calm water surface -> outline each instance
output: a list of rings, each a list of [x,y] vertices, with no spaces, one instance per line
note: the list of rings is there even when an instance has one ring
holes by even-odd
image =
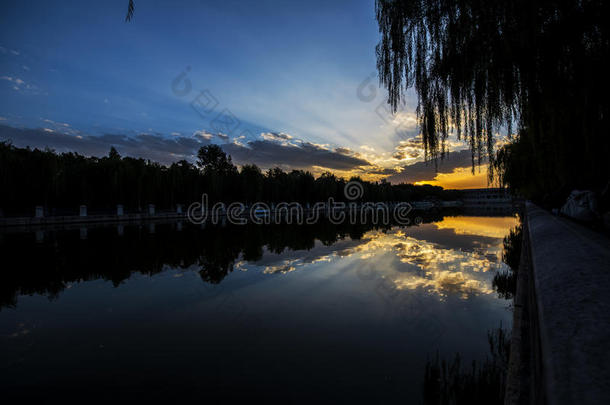
[[[490,286],[494,273],[506,266],[501,263],[502,239],[517,222],[516,217],[438,216],[413,227],[331,226],[201,227],[184,224],[133,225],[23,233],[5,232],[0,237],[2,259],[0,298],[0,384],[4,393],[63,397],[84,394],[98,398],[170,398],[190,396],[215,403],[253,396],[285,402],[336,402],[419,403],[426,359],[460,352],[466,361],[484,359],[488,354],[487,331],[502,326],[510,329],[512,314],[507,308],[510,302],[498,298]]]

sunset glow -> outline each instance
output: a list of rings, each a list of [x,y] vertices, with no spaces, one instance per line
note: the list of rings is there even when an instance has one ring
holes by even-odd
[[[484,188],[489,187],[488,180],[487,169],[488,165],[485,164],[475,168],[475,172],[473,175],[471,167],[463,167],[454,169],[452,173],[438,173],[434,179],[434,180],[414,182],[417,185],[422,185],[427,184],[436,186],[440,186],[447,189],[461,189]]]

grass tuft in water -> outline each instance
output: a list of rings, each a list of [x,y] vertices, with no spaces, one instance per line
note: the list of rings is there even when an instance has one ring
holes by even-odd
[[[438,353],[434,361],[428,360],[425,370],[423,393],[424,405],[438,405],[483,404],[488,405],[503,404],[506,385],[506,380],[510,347],[510,335],[501,327],[488,332],[488,339],[491,356],[482,362],[473,361],[469,367],[462,367],[462,359],[458,352],[450,362],[444,358],[440,359]]]

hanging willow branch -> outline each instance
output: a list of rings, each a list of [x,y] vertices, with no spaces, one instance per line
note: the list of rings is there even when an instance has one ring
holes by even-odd
[[[447,136],[454,131],[459,139],[467,139],[472,151],[474,168],[475,157],[480,164],[484,151],[490,159],[490,177],[495,169],[505,173],[509,166],[513,185],[532,187],[550,195],[558,190],[607,182],[609,142],[608,131],[609,102],[607,97],[609,40],[607,21],[610,16],[610,2],[603,0],[523,0],[501,1],[475,0],[376,0],[376,14],[381,38],[376,48],[377,66],[381,83],[388,91],[388,102],[394,112],[404,99],[406,90],[413,87],[418,97],[417,112],[427,158],[443,157]],[[494,135],[503,127],[510,137],[513,121],[519,125],[517,141],[523,143],[497,156],[493,154]],[[525,163],[529,169],[523,172]]]
[[[389,91],[389,104],[395,112],[409,87],[414,87],[418,96],[417,112],[427,158],[435,158],[446,151],[445,140],[454,130],[459,140],[466,137],[479,164],[485,149],[490,158],[493,150],[493,132],[505,124],[511,133],[511,125],[516,116],[521,91],[519,70],[511,59],[515,45],[508,40],[519,26],[515,22],[516,14],[512,2],[420,0],[402,1],[376,0],[376,15],[382,39],[376,47],[377,63],[381,84]]]
[[[129,0],[127,13],[126,16],[125,21],[128,22],[132,19],[134,11],[134,2],[133,0]]]

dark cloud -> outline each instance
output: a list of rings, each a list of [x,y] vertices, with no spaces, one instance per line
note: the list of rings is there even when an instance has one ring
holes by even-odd
[[[298,169],[306,169],[315,166],[339,170],[350,170],[362,166],[370,166],[370,163],[363,159],[323,148],[324,147],[307,142],[301,142],[294,144],[282,144],[275,142],[264,140],[254,140],[245,145],[235,143],[221,145],[226,153],[230,154],[235,162],[242,163],[253,163],[264,168],[275,166],[280,166]]]
[[[74,151],[89,156],[105,156],[113,145],[122,156],[143,157],[166,165],[182,159],[193,161],[198,149],[202,146],[210,143],[208,134],[198,133],[191,137],[174,136],[168,137],[158,134],[141,134],[134,136],[118,134],[107,134],[99,136],[66,134],[55,130],[43,129],[22,129],[0,125],[0,140],[10,140],[16,147],[50,148],[60,152]],[[299,169],[308,169],[314,166],[340,170],[347,170],[370,165],[366,160],[327,149],[308,142],[299,142],[295,144],[285,144],[264,140],[255,140],[245,145],[234,143],[220,145],[231,156],[236,164],[254,163],[264,168],[276,166]]]
[[[413,183],[418,181],[431,180],[435,178],[437,173],[451,173],[454,169],[464,167],[471,167],[472,163],[472,157],[470,149],[460,151],[447,153],[443,159],[438,159],[436,168],[434,162],[420,162],[404,167],[402,171],[387,178],[391,183]]]
[[[339,153],[340,154],[346,155],[350,155],[354,152],[349,148],[345,147],[337,147],[336,149],[335,147],[335,152]]]
[[[396,170],[392,168],[377,168],[379,169],[374,169],[366,172],[373,174],[386,175],[391,175],[396,173]]]
[[[192,160],[200,147],[210,143],[207,139],[201,136],[185,137],[174,136],[170,138],[157,134],[141,134],[134,136],[129,136],[118,134],[107,134],[99,136],[66,134],[61,132],[44,129],[21,129],[0,125],[0,141],[9,140],[17,147],[43,148],[48,147],[59,152],[75,151],[88,156],[103,156],[108,154],[109,149],[113,146],[124,156],[140,157],[167,164],[183,159]]]

